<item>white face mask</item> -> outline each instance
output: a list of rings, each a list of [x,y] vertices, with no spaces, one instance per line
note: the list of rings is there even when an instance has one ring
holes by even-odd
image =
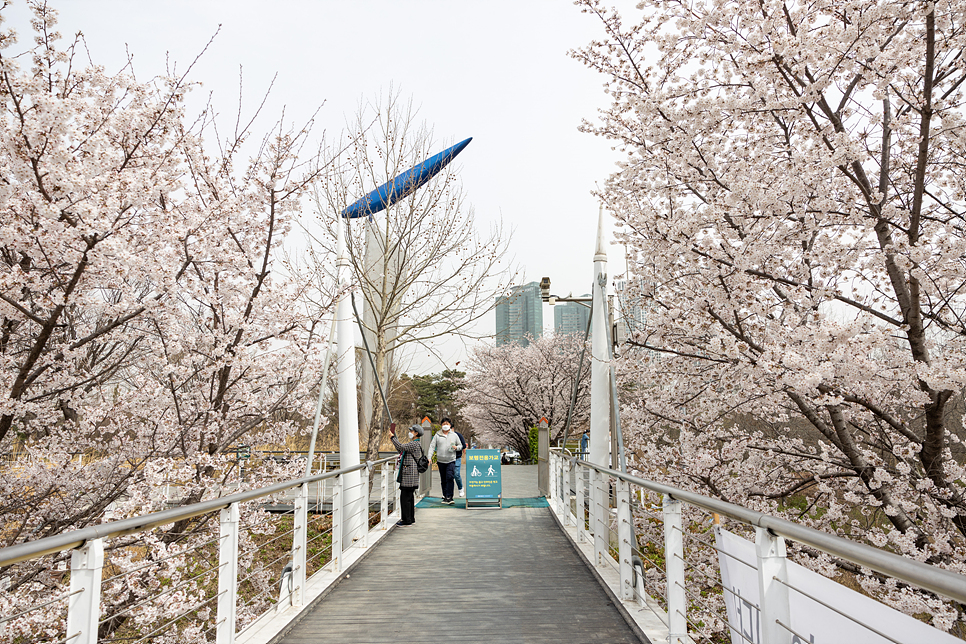
[[[448,432],[449,431],[451,427],[450,425],[444,425],[446,424],[442,425],[442,429],[444,432]]]
[[[409,439],[411,440],[415,438],[415,434],[413,432],[409,432],[408,435]]]

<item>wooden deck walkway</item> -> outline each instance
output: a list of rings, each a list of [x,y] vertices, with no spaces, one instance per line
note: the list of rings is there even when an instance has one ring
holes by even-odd
[[[557,525],[548,508],[507,508],[500,510],[467,510],[450,507],[442,509],[417,509],[415,526],[397,527],[276,642],[282,644],[425,643],[453,642],[544,643],[583,642],[638,643],[643,641],[636,636],[590,570]]]

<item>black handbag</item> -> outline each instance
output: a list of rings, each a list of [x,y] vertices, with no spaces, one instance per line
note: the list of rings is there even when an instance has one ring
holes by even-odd
[[[421,456],[416,460],[417,469],[419,473],[423,473],[428,470],[430,465],[429,461],[426,456],[421,454]]]
[[[425,455],[421,453],[421,455],[417,458],[413,457],[415,461],[418,473],[424,473],[429,469],[430,465],[429,461]],[[403,465],[406,453],[407,452],[402,452],[400,460],[397,475],[397,482],[400,483],[402,482]]]

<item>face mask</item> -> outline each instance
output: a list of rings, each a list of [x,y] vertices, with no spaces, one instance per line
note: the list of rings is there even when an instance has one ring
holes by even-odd
[[[451,426],[449,425],[443,425],[441,429],[445,432],[450,430]]]
[[[408,435],[409,439],[411,440],[415,438],[415,434],[411,432],[409,432]]]

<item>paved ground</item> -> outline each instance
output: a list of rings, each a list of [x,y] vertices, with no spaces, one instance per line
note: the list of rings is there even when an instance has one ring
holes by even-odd
[[[639,643],[589,569],[554,522],[548,508],[510,508],[488,511],[458,511],[447,509],[417,509],[415,526],[397,527],[326,596],[281,642],[288,644],[495,642],[501,644],[586,642]],[[505,496],[535,496],[536,466],[509,466],[504,469]]]

